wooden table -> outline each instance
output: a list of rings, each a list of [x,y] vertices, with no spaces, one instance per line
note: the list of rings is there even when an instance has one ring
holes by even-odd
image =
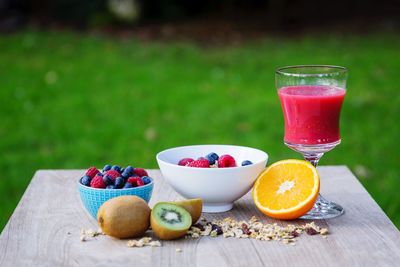
[[[0,236],[0,266],[164,266],[244,266],[248,267],[259,266],[400,266],[400,233],[347,167],[341,166],[320,167],[322,194],[331,200],[336,201],[344,207],[346,212],[343,216],[334,219],[317,221],[318,226],[330,228],[330,235],[325,239],[320,236],[312,236],[302,235],[294,247],[275,241],[261,241],[250,239],[222,238],[205,237],[198,239],[184,239],[173,241],[163,241],[161,247],[130,248],[126,246],[127,241],[113,239],[106,236],[99,236],[85,242],[80,241],[81,228],[98,230],[96,221],[90,217],[81,204],[76,185],[77,179],[83,174],[83,170],[43,170],[37,171],[15,211]],[[230,217],[240,220],[250,218],[253,214],[266,223],[276,222],[260,213],[253,204],[251,196],[248,194],[236,203],[232,211],[220,214],[202,214],[208,219]],[[156,180],[150,207],[159,200],[173,200],[181,198],[166,183],[158,170],[149,170],[150,175]],[[283,221],[275,221],[282,226],[288,223]],[[304,221],[294,221],[293,223],[304,223]],[[183,249],[179,254],[177,248]]]

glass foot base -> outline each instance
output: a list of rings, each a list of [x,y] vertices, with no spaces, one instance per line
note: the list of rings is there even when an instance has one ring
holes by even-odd
[[[344,209],[339,205],[333,202],[327,200],[320,195],[319,195],[317,200],[313,207],[308,213],[301,217],[301,219],[327,219],[337,217],[343,214],[344,213]]]

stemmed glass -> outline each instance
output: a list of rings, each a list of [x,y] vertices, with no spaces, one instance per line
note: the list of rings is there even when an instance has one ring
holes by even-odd
[[[286,146],[302,154],[304,158],[316,167],[321,157],[327,152],[331,150],[338,145],[341,141],[339,129],[339,123],[341,108],[346,92],[346,84],[348,72],[346,68],[338,66],[318,65],[303,65],[299,66],[290,66],[277,69],[276,74],[276,85],[284,116],[285,126],[284,142]],[[324,219],[336,217],[342,214],[345,210],[339,205],[330,201],[319,195],[314,207],[305,215],[300,218],[307,219]]]

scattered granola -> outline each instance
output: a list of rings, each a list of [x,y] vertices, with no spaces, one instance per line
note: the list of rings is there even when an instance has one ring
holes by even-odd
[[[186,238],[191,238],[195,239],[204,236],[216,237],[221,235],[225,238],[233,237],[238,238],[247,238],[265,241],[277,241],[294,246],[297,239],[301,234],[305,233],[309,235],[320,235],[326,239],[329,232],[327,228],[321,228],[313,222],[302,225],[295,225],[289,224],[285,226],[280,226],[276,223],[270,224],[265,224],[261,222],[254,216],[248,221],[237,221],[229,217],[219,220],[208,221],[204,218],[201,218],[198,223],[192,225],[187,233]],[[136,240],[135,239],[127,241],[127,247],[143,247],[147,246],[154,247],[161,247],[162,245],[160,241],[154,240],[150,237],[143,237],[143,238]],[[99,235],[103,235],[100,229],[96,231],[89,229],[81,229],[80,241],[84,242]],[[176,252],[182,252],[182,249],[178,248],[177,247]]]
[[[201,230],[199,231],[204,231],[204,226],[201,224],[199,223],[197,223],[192,226]]]
[[[276,241],[280,241],[285,244],[289,244],[294,245],[298,237],[303,233],[310,235],[321,234],[324,238],[328,232],[328,228],[321,228],[313,222],[298,226],[290,224],[286,226],[280,226],[276,223],[272,224],[264,224],[258,220],[254,215],[249,221],[237,221],[229,217],[222,220],[214,220],[210,222],[203,218],[196,224],[191,227],[187,233],[187,237],[196,238],[200,236],[208,236],[215,237],[221,234],[225,238],[233,237],[238,238],[250,238],[258,240],[268,241],[272,240]]]
[[[83,242],[91,238],[93,238],[99,235],[103,235],[102,231],[100,229],[96,231],[92,229],[81,229],[80,236],[80,240]]]
[[[328,233],[328,229],[326,228],[321,228],[320,230],[320,234],[323,235],[327,235]]]
[[[161,245],[160,241],[152,241],[152,238],[150,237],[144,237],[138,240],[130,240],[127,242],[127,246],[130,247],[142,247],[146,246],[155,247],[161,247]]]
[[[214,231],[211,231],[210,236],[213,237],[217,237],[218,236],[218,232],[216,230],[212,230]]]

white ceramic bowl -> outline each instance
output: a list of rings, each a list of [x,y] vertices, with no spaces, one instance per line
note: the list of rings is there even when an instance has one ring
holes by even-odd
[[[234,201],[239,199],[250,190],[257,177],[265,168],[268,158],[268,154],[260,150],[248,147],[228,145],[197,145],[193,146],[178,147],[165,150],[157,154],[156,158],[162,174],[169,184],[181,195],[186,198],[202,198],[203,202],[203,212],[223,212],[232,209]],[[234,157],[239,167],[223,168],[198,168],[179,166],[178,163],[180,159],[189,157],[196,159],[199,157],[203,157],[212,152],[216,152],[219,156],[228,154]],[[249,160],[253,162],[253,165],[240,166],[243,160]]]

